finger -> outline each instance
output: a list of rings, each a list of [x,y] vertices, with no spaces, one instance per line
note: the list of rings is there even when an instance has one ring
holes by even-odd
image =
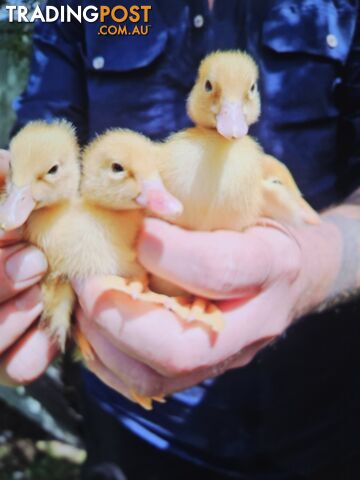
[[[180,320],[172,313],[160,307],[142,303],[134,300],[116,289],[116,283],[110,278],[103,278],[97,277],[87,282],[82,288],[79,299],[86,316],[92,320],[100,331],[114,346],[128,355],[148,365],[161,375],[170,376],[184,374],[195,369],[208,367],[216,347],[213,343],[213,337],[200,325],[191,325]],[[220,359],[216,356],[216,363]]]
[[[23,229],[21,228],[14,230],[5,232],[0,227],[0,247],[3,247],[11,245],[20,241],[21,241],[23,234]]]
[[[249,364],[260,351],[273,342],[276,337],[264,338],[254,342],[247,346],[231,359],[231,364],[229,365],[229,369],[234,369],[243,367]]]
[[[149,384],[148,388],[138,392],[123,381],[97,357],[94,357],[87,365],[90,370],[96,375],[107,385],[123,395],[130,400],[134,401],[133,392],[140,394],[141,396],[150,398],[155,397],[164,397],[191,387],[198,384],[207,379],[217,377],[229,369],[224,364],[215,369],[207,369],[189,374],[174,379],[162,378],[162,388],[160,389]]]
[[[0,149],[0,188],[4,182],[9,170],[10,158],[10,153],[6,150]],[[4,232],[0,227],[0,246],[8,245],[17,241],[21,239],[22,233],[22,229],[18,229],[10,232]]]
[[[43,308],[40,289],[37,285],[19,295],[13,300],[3,304],[0,310],[0,355],[13,344],[24,334],[34,321],[38,318],[41,313]]]
[[[1,287],[0,294],[0,303],[12,298],[20,292],[38,283],[47,271],[47,262],[43,253],[39,250],[32,246],[26,246],[22,243],[8,248],[0,249],[0,283]]]
[[[139,241],[138,252],[140,261],[148,271],[185,289],[195,294],[210,298],[219,299],[246,297],[256,294],[279,269],[273,259],[282,258],[286,255],[294,255],[297,245],[279,229],[259,227],[255,227],[244,233],[226,231],[206,232],[187,231],[161,221],[153,219],[146,219]]]
[[[145,397],[158,397],[182,390],[188,387],[196,384],[209,377],[218,375],[224,371],[220,365],[215,368],[199,371],[173,379],[169,379],[164,377],[146,365],[127,355],[117,348],[99,332],[94,322],[89,321],[79,308],[77,316],[81,330],[89,342],[96,353],[96,357],[89,362],[89,367],[108,384],[124,395],[131,399],[131,392],[136,392]]]
[[[171,353],[171,342],[165,343],[164,335],[169,335],[172,330],[183,332],[182,321],[171,312],[159,306],[134,300],[117,288],[117,277],[97,277],[91,279],[81,286],[75,284],[74,287],[79,297],[79,302],[87,318],[94,322],[103,335],[118,348],[128,355],[138,359],[146,358],[150,367],[162,373],[162,367],[167,364],[167,358]],[[146,339],[147,332],[154,321],[155,330],[160,332],[158,336],[152,334],[152,340],[157,339],[157,344],[151,346],[152,354],[148,349]],[[129,324],[140,324],[145,327],[138,339],[133,336],[132,332],[128,330]],[[126,325],[126,332],[122,331]]]
[[[87,362],[87,368],[99,378],[105,384],[114,390],[121,394],[129,400],[132,400],[131,393],[129,387],[123,382],[112,372],[96,357]]]
[[[249,345],[234,355],[219,363],[208,368],[197,370],[188,375],[184,375],[174,378],[164,378],[163,383],[163,394],[166,395],[183,390],[192,386],[198,384],[207,379],[216,377],[223,374],[228,370],[243,367],[249,364],[254,358],[260,350],[273,341],[274,337],[259,340]]]
[[[121,381],[131,390],[143,396],[155,396],[160,395],[163,391],[163,378],[155,371],[146,365],[127,355],[117,348],[107,339],[101,334],[95,323],[88,320],[79,308],[77,315],[80,328],[83,334],[88,340],[96,354],[97,359]]]
[[[134,300],[116,289],[116,283],[109,278],[95,278],[85,284],[80,293],[80,303],[84,307],[85,315],[96,324],[102,335],[117,348],[128,355],[147,365],[161,375],[172,377],[215,366],[225,361],[253,342],[278,335],[289,325],[289,315],[291,299],[285,298],[280,284],[266,290],[249,301],[232,301],[221,304],[225,320],[225,327],[219,334],[215,335],[211,333],[199,323],[190,323],[180,320],[172,313],[163,308],[142,303]]]
[[[6,176],[8,172],[10,163],[10,155],[9,151],[1,149],[0,150],[0,184],[3,183]]]
[[[175,378],[165,378],[146,365],[130,357],[119,350],[100,333],[93,322],[87,320],[82,311],[79,308],[77,317],[82,331],[87,338],[96,353],[96,357],[90,364],[94,372],[105,379],[106,382],[126,396],[129,394],[131,399],[131,392],[136,392],[145,397],[158,397],[171,394],[175,392],[183,390],[199,383],[206,379],[215,377],[220,375],[230,368],[235,368],[235,360],[237,367],[244,365],[252,359],[260,348],[270,341],[268,339],[258,344],[257,349],[254,344],[247,348],[240,354],[219,364],[210,368],[201,369]]]
[[[11,385],[24,384],[30,383],[43,374],[46,370],[51,362],[58,353],[56,345],[45,331],[34,326],[30,331],[25,334],[20,341],[3,356],[0,363],[0,383]]]

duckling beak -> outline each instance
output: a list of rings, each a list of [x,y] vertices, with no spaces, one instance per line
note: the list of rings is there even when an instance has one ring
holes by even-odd
[[[141,194],[137,197],[136,202],[141,206],[160,216],[169,216],[173,217],[181,214],[183,210],[182,204],[173,196],[168,192],[160,178],[152,178],[154,179],[143,180],[141,186]]]
[[[229,139],[234,138],[241,138],[247,135],[249,128],[244,114],[242,102],[237,102],[225,100],[222,104],[221,109],[219,113],[216,117],[216,126],[218,133]]]
[[[0,205],[0,227],[6,231],[10,231],[20,227],[24,224],[34,209],[36,205],[31,193],[31,186],[18,187],[11,183],[10,189],[6,197],[5,202]]]

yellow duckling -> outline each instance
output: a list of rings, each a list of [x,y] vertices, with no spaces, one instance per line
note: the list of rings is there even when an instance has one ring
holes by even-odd
[[[136,258],[135,245],[146,209],[159,216],[173,217],[182,212],[182,204],[166,190],[158,173],[155,158],[159,150],[150,140],[139,134],[126,130],[112,130],[99,137],[88,146],[83,155],[81,183],[79,152],[75,134],[71,125],[63,121],[49,124],[40,121],[28,124],[15,136],[10,145],[11,167],[0,211],[0,224],[5,231],[24,225],[24,239],[43,250],[48,260],[49,268],[46,276],[41,285],[44,305],[42,320],[63,351],[71,330],[71,318],[75,301],[75,297],[71,282],[75,280],[81,281],[95,275],[107,275],[109,283],[114,282],[117,288],[144,301],[161,304],[188,320],[189,308],[166,296],[157,294],[147,289],[147,274]],[[75,328],[74,335],[84,360],[92,357],[92,349],[79,331]],[[143,398],[133,391],[133,399],[148,409],[151,405],[151,399]],[[219,324],[222,320],[215,313],[205,315],[209,323]]]
[[[76,297],[69,282],[67,265],[68,253],[63,244],[64,236],[70,236],[69,226],[59,227],[72,210],[72,206],[78,197],[80,174],[79,150],[74,130],[69,123],[62,121],[49,124],[40,121],[30,123],[15,136],[10,144],[11,166],[2,205],[0,207],[0,225],[5,230],[11,230],[25,224],[24,239],[42,249],[48,258],[49,268],[47,275],[42,283],[44,310],[42,318],[61,348],[64,349],[67,336],[71,323],[71,315]]]
[[[193,302],[191,298],[168,298],[166,291],[161,296],[148,290],[148,276],[136,259],[135,243],[146,211],[161,217],[174,218],[181,214],[183,208],[181,203],[166,190],[157,170],[157,159],[160,147],[144,136],[129,130],[111,130],[90,143],[83,155],[83,169],[81,185],[82,208],[99,224],[99,238],[93,233],[93,245],[89,250],[95,253],[101,263],[97,268],[97,274],[116,275],[134,280],[131,284],[117,286],[124,291],[145,301],[163,304],[186,320],[204,322],[215,330],[222,329],[223,321],[220,311],[212,304],[205,312],[198,308],[199,299]],[[105,249],[104,238],[109,244],[105,257],[102,253]],[[86,271],[87,276],[95,273]],[[85,231],[87,227],[81,226],[81,230]],[[105,267],[107,256],[109,265]],[[98,230],[93,226],[92,231]],[[112,279],[119,284],[119,280]]]
[[[258,67],[250,56],[240,51],[213,52],[203,60],[199,68],[198,76],[187,102],[188,113],[196,126],[172,135],[162,146],[158,163],[161,176],[167,189],[182,202],[184,208],[181,215],[168,221],[189,229],[210,231],[220,229],[225,229],[241,231],[258,222],[263,217],[293,225],[318,222],[318,216],[302,197],[287,167],[274,158],[265,154],[259,144],[248,135],[249,126],[257,121],[260,115],[260,97],[257,86]],[[161,279],[153,278],[151,284],[156,291],[172,294],[181,294],[180,290]]]
[[[250,56],[240,51],[210,53],[201,63],[196,82],[188,98],[188,113],[196,126],[173,135],[165,142],[159,166],[161,175],[167,188],[183,203],[184,209],[183,214],[175,219],[175,223],[184,227],[197,230],[231,229],[240,231],[257,222],[262,215],[291,224],[297,224],[301,220],[311,223],[318,221],[317,215],[301,197],[300,193],[289,171],[282,163],[270,156],[266,155],[254,139],[247,135],[249,126],[257,121],[260,115],[260,96],[257,88],[258,74],[258,67]],[[273,211],[268,197],[276,196],[276,206]],[[289,198],[294,197],[294,202],[284,201],[285,190]]]

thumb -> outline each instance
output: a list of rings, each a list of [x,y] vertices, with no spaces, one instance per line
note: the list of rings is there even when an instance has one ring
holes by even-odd
[[[267,279],[272,262],[271,255],[267,246],[256,233],[255,230],[244,233],[225,231],[206,232],[188,231],[155,219],[147,219],[139,238],[138,251],[138,257],[140,261],[148,271],[194,294],[214,299],[227,299],[252,296]]]

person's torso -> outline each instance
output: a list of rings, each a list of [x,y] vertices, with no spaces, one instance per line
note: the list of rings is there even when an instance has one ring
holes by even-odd
[[[262,100],[262,114],[259,122],[251,131],[267,152],[282,160],[289,166],[306,198],[316,207],[320,208],[340,199],[343,193],[340,187],[341,159],[339,152],[339,102],[344,66],[350,51],[356,22],[356,1],[304,0],[295,2],[288,0],[237,0],[217,1],[212,12],[208,10],[207,1],[158,0],[149,2],[152,6],[149,16],[150,29],[148,35],[98,35],[99,24],[85,23],[84,55],[87,71],[89,134],[100,133],[110,127],[127,127],[140,131],[155,139],[161,139],[191,124],[186,113],[186,98],[194,82],[199,63],[206,54],[213,50],[239,48],[251,53],[260,66],[260,89]],[[127,21],[128,32],[132,32],[135,25]],[[134,2],[127,0],[122,4],[129,6]],[[116,0],[108,1],[108,5],[116,5]]]
[[[98,37],[96,26],[88,23],[85,28],[85,56],[89,105],[89,136],[111,127],[126,127],[140,131],[155,139],[160,139],[191,124],[186,114],[185,100],[194,82],[199,62],[208,52],[218,49],[240,48],[249,51],[260,65],[261,77],[262,114],[259,122],[251,131],[267,152],[276,156],[289,166],[306,198],[318,209],[340,200],[344,196],[339,180],[346,167],[340,153],[339,127],[340,105],[338,96],[343,80],[343,71],[351,47],[357,12],[357,2],[341,0],[218,0],[211,15],[205,1],[158,0],[152,3],[150,35]],[[350,421],[360,401],[360,384],[351,374],[351,362],[359,366],[360,358],[355,340],[359,336],[358,307],[350,306],[339,312],[305,319],[290,330],[285,338],[263,352],[248,367],[227,373],[221,377],[175,395],[149,414],[104,386],[89,373],[85,374],[88,389],[106,409],[115,414],[127,427],[160,448],[169,449],[185,457],[231,472],[238,478],[256,478],[295,479],[288,473],[304,471],[343,456],[345,451],[358,448],[356,437],[359,421]],[[128,6],[133,3],[127,0],[122,3]],[[264,473],[276,472],[273,477]]]

